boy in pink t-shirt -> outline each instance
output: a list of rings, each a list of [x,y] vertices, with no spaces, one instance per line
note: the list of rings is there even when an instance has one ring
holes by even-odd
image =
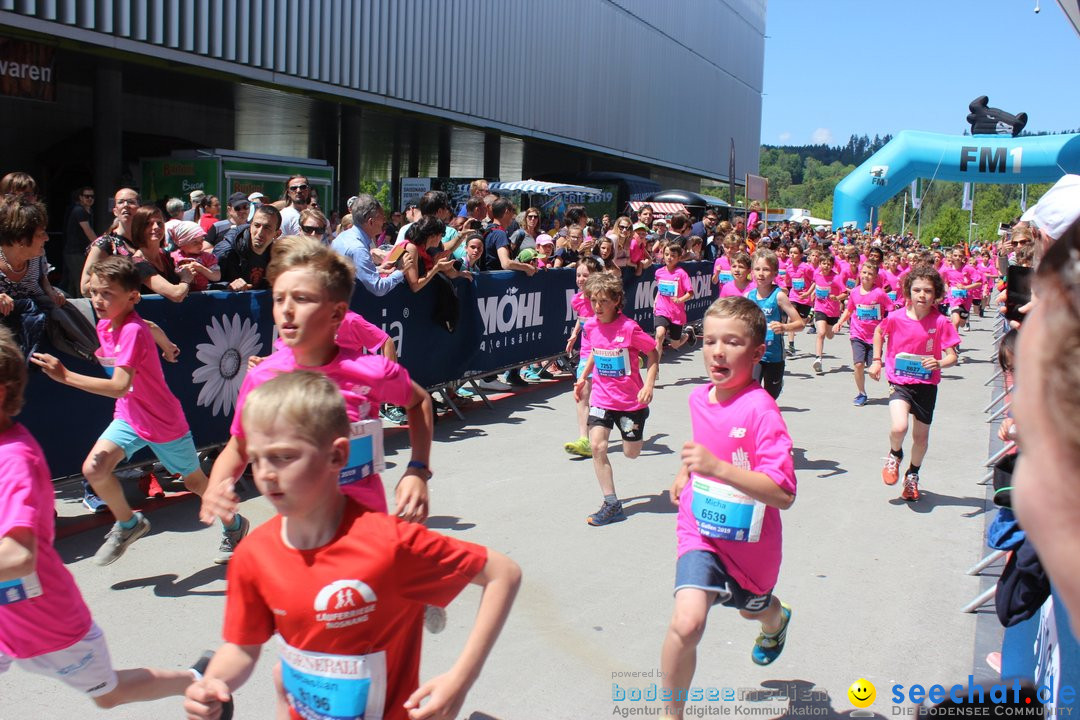
[[[811,366],[818,375],[823,374],[823,350],[825,340],[832,339],[837,329],[842,305],[847,299],[848,292],[841,274],[834,269],[834,258],[829,252],[823,252],[820,257],[819,266],[814,275],[813,286],[814,318],[817,332],[816,343],[816,358]]]
[[[696,340],[696,335],[692,326],[688,326],[685,305],[693,296],[692,286],[688,274],[678,266],[683,252],[682,246],[673,242],[665,245],[663,253],[664,265],[655,271],[657,293],[654,299],[654,321],[655,347],[659,357],[662,357],[665,341],[673,349],[678,349],[688,342],[692,345]]]
[[[860,269],[860,285],[850,291],[847,307],[837,326],[841,328],[846,321],[850,321],[850,339],[852,350],[855,382],[858,391],[853,404],[858,407],[866,406],[868,399],[865,389],[865,368],[872,363],[874,331],[884,318],[893,309],[893,302],[882,288],[874,286],[878,275],[878,268],[873,262],[865,262]]]
[[[101,347],[95,352],[108,377],[98,378],[70,372],[55,356],[37,353],[30,358],[52,379],[84,391],[116,399],[114,418],[95,444],[83,464],[83,473],[97,494],[109,507],[117,520],[94,559],[98,565],[108,565],[120,558],[129,545],[149,532],[151,523],[139,512],[133,512],[114,473],[115,467],[144,447],[149,447],[169,472],[181,475],[187,489],[201,496],[207,487],[207,478],[202,470],[192,436],[179,401],[167,387],[151,330],[133,308],[140,298],[140,277],[130,259],[112,255],[95,264],[90,271],[90,301],[99,319],[97,330]],[[223,524],[223,537],[215,563],[227,563],[234,547],[249,530],[249,521],[238,515]]]
[[[591,445],[589,441],[587,424],[591,389],[591,379],[582,374],[591,351],[587,334],[583,330],[585,324],[588,319],[595,316],[590,302],[584,291],[585,283],[592,274],[602,272],[604,268],[596,256],[585,256],[578,263],[575,280],[579,291],[570,298],[570,305],[577,318],[566,345],[566,355],[571,355],[574,347],[580,338],[579,360],[575,372],[577,378],[585,378],[585,383],[581,398],[576,401],[576,411],[579,434],[578,439],[565,443],[564,450],[569,454],[584,457],[592,457]]]
[[[736,296],[746,296],[753,288],[750,275],[751,258],[746,252],[735,252],[730,261],[730,272],[733,279],[721,286],[719,297]]]
[[[904,290],[907,306],[891,312],[876,329],[874,337],[873,363],[868,371],[872,379],[879,380],[882,367],[882,352],[887,338],[886,375],[892,389],[890,400],[890,452],[885,461],[881,476],[886,485],[898,483],[900,463],[903,458],[902,446],[908,429],[908,414],[914,417],[910,466],[904,476],[902,498],[911,502],[919,499],[919,474],[926,451],[942,370],[956,364],[959,336],[950,321],[939,312],[936,306],[945,295],[944,281],[932,267],[917,266],[905,277]]]
[[[0,328],[0,469],[0,675],[14,663],[31,672],[53,678],[90,697],[99,707],[108,708],[125,703],[181,695],[198,676],[189,670],[114,670],[104,635],[93,619],[73,578],[55,549],[54,490],[47,462],[41,448],[26,428],[12,419],[22,407],[26,378],[25,362],[8,329]]]
[[[812,311],[812,302],[813,278],[815,270],[814,265],[803,260],[804,254],[800,246],[796,244],[791,247],[789,254],[787,284],[789,297],[793,306],[804,322],[810,319]],[[786,353],[789,357],[795,356],[796,350],[794,342],[795,332],[789,332]],[[813,322],[808,322],[809,329],[814,330]]]
[[[730,297],[718,299],[706,313],[704,323],[704,363],[710,382],[693,390],[689,400],[693,439],[681,448],[682,465],[669,494],[678,508],[678,557],[675,585],[675,609],[662,647],[663,696],[668,716],[681,717],[686,696],[677,692],[692,685],[696,651],[711,606],[721,604],[738,609],[744,618],[761,622],[761,630],[750,655],[754,663],[767,666],[778,658],[784,647],[792,609],[773,594],[782,558],[782,531],[779,511],[789,508],[795,499],[796,481],[791,454],[792,443],[776,402],[754,380],[754,369],[765,351],[766,318],[757,305],[746,298]]]
[[[587,422],[594,468],[604,499],[600,509],[586,518],[589,525],[600,526],[626,518],[615,491],[612,468],[608,455],[608,443],[611,431],[617,423],[621,434],[623,454],[631,460],[639,456],[643,443],[643,432],[658,371],[659,357],[652,340],[635,322],[621,313],[625,293],[621,280],[608,273],[593,273],[586,282],[585,290],[596,316],[587,321],[583,330],[590,346],[590,355],[574,387],[575,400],[580,401],[584,395],[587,378],[592,377],[590,404]],[[640,354],[647,354],[647,373],[643,383],[639,370]]]
[[[948,315],[954,327],[958,331],[966,325],[969,318],[972,304],[972,294],[976,287],[981,286],[982,280],[971,266],[967,265],[963,250],[957,246],[951,250],[947,260],[942,266],[941,276],[946,288],[946,303],[948,307]]]

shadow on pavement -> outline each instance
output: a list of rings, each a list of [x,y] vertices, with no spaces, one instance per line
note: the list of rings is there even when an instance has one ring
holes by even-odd
[[[664,489],[653,495],[643,495],[621,498],[626,516],[630,516],[638,513],[671,514],[677,513],[678,508],[672,504],[669,498],[668,490]]]
[[[805,448],[793,447],[794,463],[795,470],[818,470],[826,471],[817,476],[821,478],[832,477],[839,475],[846,474],[847,470],[840,466],[838,462],[831,460],[812,460],[807,457]]]
[[[429,516],[425,524],[427,528],[437,530],[463,531],[471,529],[475,527],[475,523],[465,522],[460,518],[453,516]]]
[[[194,589],[205,585],[225,579],[227,565],[216,565],[197,572],[179,581],[177,574],[166,574],[129,580],[117,583],[111,586],[111,590],[125,590],[146,587],[152,587],[155,595],[159,597],[175,598],[189,596],[225,597],[225,590],[214,590],[198,591]]]
[[[933,492],[919,487],[920,497],[918,501],[910,502],[898,497],[889,500],[890,504],[898,506],[907,505],[915,512],[924,514],[931,512],[938,507],[968,507],[975,508],[984,512],[986,508],[986,499],[973,497],[958,498]]]

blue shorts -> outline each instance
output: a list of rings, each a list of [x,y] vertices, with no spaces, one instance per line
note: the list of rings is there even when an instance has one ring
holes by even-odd
[[[690,550],[678,558],[676,570],[675,593],[684,588],[691,588],[718,593],[713,603],[751,612],[759,612],[768,608],[772,597],[771,592],[759,595],[743,588],[730,576],[719,557],[715,553],[704,550]]]
[[[114,419],[99,438],[112,442],[124,451],[126,459],[130,459],[136,452],[145,447],[149,447],[169,472],[186,476],[200,469],[199,459],[190,431],[175,440],[164,443],[154,443],[141,438],[125,420]]]

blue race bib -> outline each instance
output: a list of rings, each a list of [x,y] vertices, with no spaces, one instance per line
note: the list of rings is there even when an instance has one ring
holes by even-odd
[[[348,464],[339,474],[339,485],[343,486],[358,482],[385,469],[383,446],[383,430],[381,421],[376,418],[350,423],[350,446]]]
[[[856,319],[863,321],[875,321],[881,319],[880,306],[878,305],[863,305],[861,304],[856,306]]]
[[[728,271],[721,271],[719,274],[719,283],[722,285],[729,282],[733,281],[733,275]]]
[[[968,293],[967,289],[957,288],[953,288],[951,291],[951,296],[958,299],[965,299],[968,297]]]
[[[678,291],[678,281],[676,280],[664,279],[666,280],[659,280],[657,286],[659,295],[667,297],[675,297]]]
[[[604,349],[592,348],[592,355],[596,372],[599,376],[616,378],[628,376],[630,367],[629,352],[627,348],[615,349]]]
[[[805,290],[806,286],[806,282],[805,278],[800,277],[792,279],[792,288],[795,290],[801,291]]]
[[[13,604],[43,595],[40,582],[36,573],[32,571],[29,575],[11,580],[0,582],[0,606]]]
[[[828,288],[815,288],[815,295],[818,300],[827,301],[830,293]]]
[[[386,687],[386,661],[385,652],[357,656],[337,655],[304,651],[290,646],[278,637],[279,642],[283,684],[287,700],[296,713],[306,720],[381,720],[384,714]]]
[[[850,278],[845,281],[846,288],[850,289],[854,289],[856,285],[856,283],[855,279],[851,278]]]
[[[898,353],[895,358],[894,363],[894,370],[897,376],[907,377],[923,381],[929,381],[932,375],[932,371],[922,366],[923,356],[906,353]]]
[[[765,505],[729,485],[691,473],[690,480],[693,492],[692,510],[699,532],[702,536],[738,542],[755,542],[759,541],[764,515]]]

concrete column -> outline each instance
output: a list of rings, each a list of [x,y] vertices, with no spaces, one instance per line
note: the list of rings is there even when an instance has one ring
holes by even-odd
[[[402,147],[402,136],[403,132],[401,123],[395,123],[393,133],[393,141],[391,163],[391,197],[390,204],[391,208],[402,209],[398,207],[401,187]]]
[[[348,198],[358,193],[361,171],[361,144],[362,114],[360,109],[349,105],[342,105],[341,110],[341,121],[340,144],[338,154],[339,160],[337,171],[339,201],[336,207],[344,213],[345,203]]]
[[[409,123],[408,177],[419,177],[420,155],[420,146],[421,142],[418,122],[414,120]]]
[[[94,207],[94,227],[101,231],[107,229],[112,219],[110,199],[119,187],[122,175],[123,125],[125,114],[122,104],[122,74],[119,61],[102,59],[95,63],[95,73],[93,101],[93,183],[97,197]]]

